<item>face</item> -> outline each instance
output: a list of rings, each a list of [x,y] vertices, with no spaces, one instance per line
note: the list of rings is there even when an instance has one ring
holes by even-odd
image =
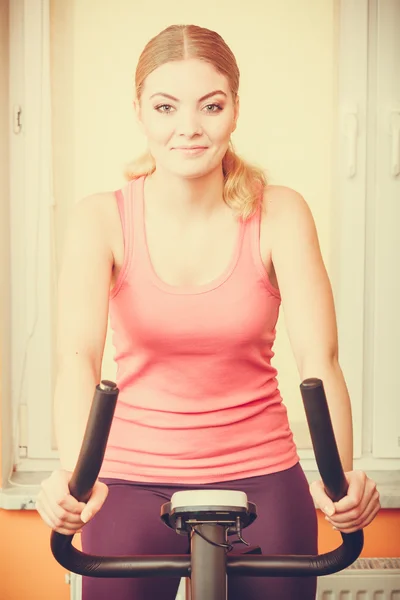
[[[228,147],[231,135],[235,128],[238,115],[238,102],[233,99],[227,78],[221,74],[211,65],[196,58],[164,64],[151,73],[145,80],[140,103],[135,103],[138,119],[148,140],[148,147],[156,162],[157,167],[179,176],[187,178],[199,177],[221,167],[222,160]]]

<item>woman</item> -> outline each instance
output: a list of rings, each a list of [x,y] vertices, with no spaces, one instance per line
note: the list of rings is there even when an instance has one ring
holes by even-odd
[[[129,183],[116,193],[99,194],[85,199],[76,206],[68,235],[59,289],[58,364],[55,400],[57,432],[62,468],[44,482],[36,507],[47,525],[66,535],[82,529],[83,550],[94,554],[154,554],[187,552],[187,540],[165,527],[159,519],[159,507],[177,490],[202,487],[243,490],[258,507],[257,524],[245,530],[248,543],[261,545],[264,554],[312,554],[317,552],[317,528],[313,498],[335,528],[349,533],[369,524],[379,510],[379,496],[373,481],[352,469],[352,429],[349,397],[338,361],[336,321],[330,284],[323,264],[313,219],[305,200],[291,188],[267,185],[262,171],[243,162],[231,149],[230,139],[239,115],[239,71],[232,52],[217,33],[194,26],[171,26],[147,43],[137,65],[135,110],[148,142],[149,153],[129,170]],[[323,379],[344,469],[349,483],[348,495],[335,504],[325,495],[320,481],[309,488],[301,467],[271,361],[277,319],[281,302],[301,380],[314,376]],[[120,394],[100,478],[87,505],[77,502],[68,493],[68,482],[77,458],[94,388],[99,380],[109,313],[113,330]],[[84,579],[83,600],[176,598],[178,579]],[[316,578],[240,578],[229,582],[229,599],[315,599]]]

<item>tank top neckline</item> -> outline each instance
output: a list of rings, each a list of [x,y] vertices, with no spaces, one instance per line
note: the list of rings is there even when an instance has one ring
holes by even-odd
[[[135,191],[136,199],[134,206],[136,207],[135,230],[134,239],[139,235],[144,251],[148,272],[154,285],[165,292],[171,294],[178,294],[195,295],[209,292],[215,290],[228,280],[233,273],[239,260],[241,254],[246,224],[240,217],[238,220],[238,228],[236,236],[236,240],[232,254],[228,264],[219,276],[206,283],[197,285],[173,285],[166,282],[160,278],[155,269],[152,262],[147,241],[146,227],[145,222],[145,200],[144,187],[146,175],[136,181],[137,187]]]

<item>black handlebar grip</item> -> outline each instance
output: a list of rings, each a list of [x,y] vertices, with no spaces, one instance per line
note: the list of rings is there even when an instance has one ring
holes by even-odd
[[[78,460],[69,484],[69,488],[71,495],[79,501],[85,502],[89,499],[102,465],[112,422],[119,391],[115,383],[104,379],[96,388]]]
[[[327,494],[334,502],[338,501],[346,495],[348,488],[348,484],[344,474],[335,438],[324,388],[323,383],[320,379],[314,378],[304,380],[301,384],[300,388],[317,464]]]

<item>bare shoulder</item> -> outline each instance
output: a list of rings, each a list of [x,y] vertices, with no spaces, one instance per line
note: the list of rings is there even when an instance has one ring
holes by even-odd
[[[265,219],[277,221],[289,218],[295,219],[302,215],[312,214],[308,205],[308,204],[302,195],[297,191],[292,188],[285,186],[271,185],[266,187],[264,194],[264,204],[265,210],[263,214]]]
[[[285,238],[295,229],[299,232],[314,234],[315,230],[315,225],[313,215],[307,202],[303,196],[297,191],[289,187],[283,186],[269,186],[265,189],[264,196],[264,209],[262,219],[262,225],[268,236],[275,243],[284,242]]]
[[[108,219],[112,219],[119,216],[114,192],[101,192],[86,196],[77,201],[75,205],[74,204],[73,214],[83,219],[94,220],[97,225],[101,223],[107,223]]]
[[[121,225],[117,202],[114,192],[100,192],[81,198],[74,206],[70,219],[71,227],[81,231],[84,230],[85,234],[99,238],[99,242],[106,244],[114,254],[115,246],[121,235]]]
[[[64,263],[76,266],[70,268],[76,269],[77,260],[81,263],[88,260],[90,265],[99,262],[103,265],[112,265],[112,284],[124,259],[124,248],[122,227],[115,192],[103,192],[86,196],[74,204],[69,216],[69,221],[66,231],[66,237],[64,247]]]

